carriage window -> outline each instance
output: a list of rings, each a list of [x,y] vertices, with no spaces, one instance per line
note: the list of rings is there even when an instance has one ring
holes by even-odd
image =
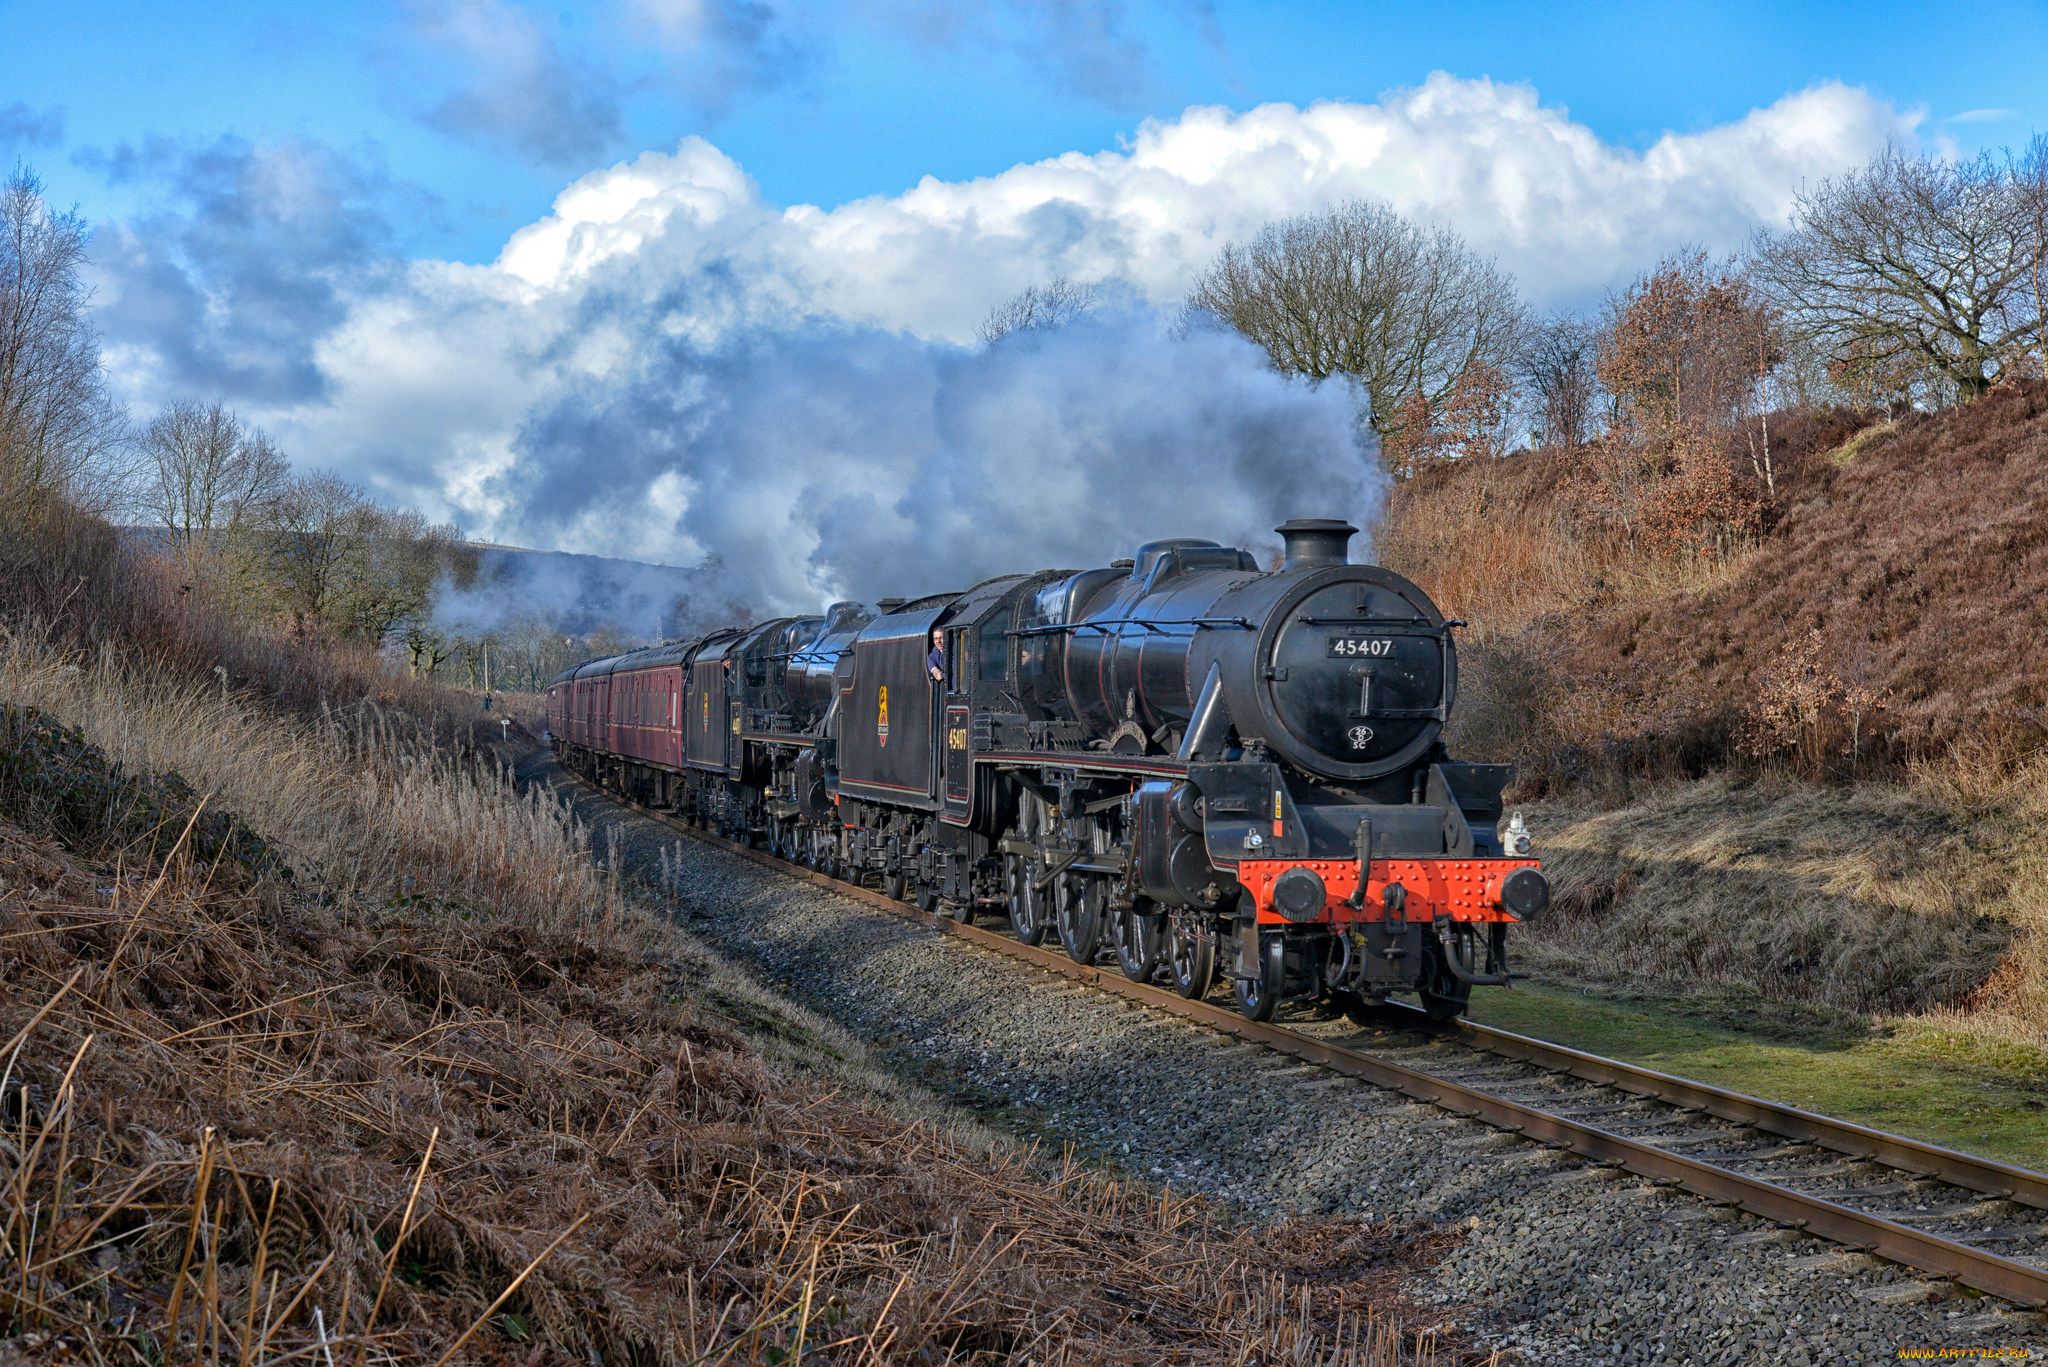
[[[1009,638],[1005,630],[1005,625],[999,617],[986,623],[975,631],[979,658],[978,677],[985,681],[1005,681],[1009,675]]]

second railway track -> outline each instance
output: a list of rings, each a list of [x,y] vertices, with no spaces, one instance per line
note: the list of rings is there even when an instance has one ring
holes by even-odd
[[[1078,964],[1065,955],[941,916],[702,830],[661,811],[630,804],[644,815],[692,838],[1036,968],[1568,1152],[2026,1307],[2048,1308],[2048,1176],[1468,1022],[1439,1027],[1395,1007],[1379,1029],[1321,1022],[1302,1027],[1249,1021],[1235,1011],[1127,979],[1118,969]]]

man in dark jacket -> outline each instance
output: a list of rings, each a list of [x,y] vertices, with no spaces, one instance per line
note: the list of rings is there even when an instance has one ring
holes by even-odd
[[[935,628],[931,635],[932,647],[927,657],[928,673],[933,681],[943,684],[946,678],[945,669],[945,659],[943,647],[943,630]]]

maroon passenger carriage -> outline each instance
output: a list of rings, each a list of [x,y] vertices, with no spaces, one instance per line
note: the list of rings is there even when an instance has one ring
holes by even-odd
[[[832,606],[824,617],[782,618],[590,662],[562,674],[547,687],[549,729],[564,765],[636,801],[963,920],[999,911],[1030,944],[1055,931],[1069,955],[1089,963],[1106,944],[1133,979],[1163,978],[1192,998],[1226,975],[1251,1018],[1332,991],[1367,1000],[1410,990],[1439,1018],[1464,1011],[1472,986],[1507,983],[1507,928],[1545,910],[1550,894],[1519,817],[1502,822],[1508,766],[1452,762],[1440,739],[1457,691],[1453,627],[1417,586],[1379,567],[1347,563],[1348,523],[1295,520],[1278,529],[1288,550],[1281,569],[1262,573],[1246,552],[1199,540],[1155,541],[1102,569],[1005,575],[960,592]],[[931,681],[925,660],[933,630],[942,633],[946,680]]]

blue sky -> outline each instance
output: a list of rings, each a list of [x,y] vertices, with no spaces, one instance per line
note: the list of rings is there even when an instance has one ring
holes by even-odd
[[[97,217],[135,211],[160,187],[111,174],[107,154],[154,139],[203,144],[225,134],[256,142],[300,137],[347,151],[421,193],[401,231],[413,251],[488,261],[511,230],[537,217],[570,175],[644,148],[671,148],[684,134],[701,134],[738,160],[772,203],[827,205],[905,190],[926,174],[954,181],[1067,151],[1112,148],[1146,117],[1172,118],[1188,105],[1371,99],[1436,72],[1525,84],[1609,142],[1641,148],[1664,132],[1704,129],[1822,81],[1841,81],[1928,116],[1927,128],[1964,148],[2017,144],[2048,123],[2048,4],[1730,6],[1676,3],[1569,6],[1482,3],[1457,7],[1344,3],[1127,3],[1105,0],[951,6],[923,0],[833,4],[675,4],[708,20],[666,42],[626,5],[494,6],[483,26],[525,25],[555,54],[594,122],[617,121],[548,153],[512,145],[482,117],[460,125],[441,108],[466,83],[519,76],[449,31],[445,5],[279,3],[231,0],[199,5],[0,0],[0,32],[10,53],[0,103],[36,117],[61,109],[62,140],[15,141],[58,195]]]
[[[227,400],[306,468],[328,469],[490,540],[686,564],[718,556],[732,601],[796,609],[853,591],[901,591],[904,548],[941,548],[968,570],[1089,562],[1146,535],[1198,534],[1250,545],[1284,516],[1346,514],[1370,526],[1378,497],[1351,436],[1354,399],[1277,378],[1241,338],[1190,338],[1171,323],[1219,248],[1275,220],[1363,197],[1456,233],[1515,277],[1532,311],[1585,310],[1682,247],[1730,253],[1794,218],[1801,189],[1859,166],[1889,141],[1936,155],[2022,145],[2048,122],[2048,12],[2042,4],[1435,6],[1173,0],[649,0],[547,6],[518,0],[391,0],[322,6],[229,0],[194,6],[0,0],[0,160],[23,159],[95,225],[89,277],[110,381],[139,420],[172,399]],[[1058,276],[1097,286],[1113,307],[1073,334],[979,349],[975,327],[1004,298]]]

